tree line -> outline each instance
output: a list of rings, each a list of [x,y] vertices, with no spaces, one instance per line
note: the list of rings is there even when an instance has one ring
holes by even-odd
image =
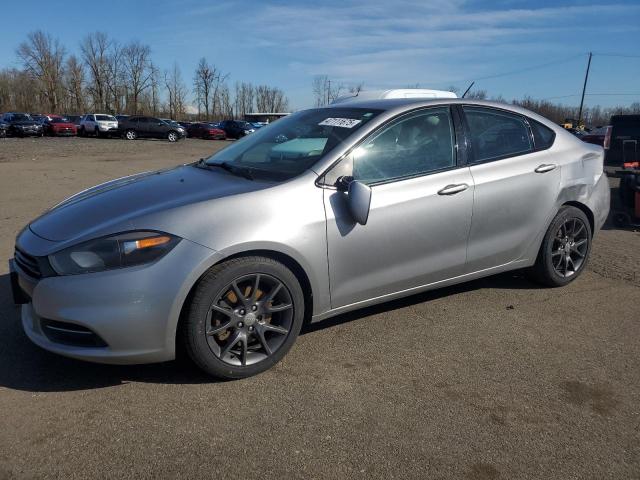
[[[475,90],[468,93],[465,98],[496,101],[502,103],[511,103],[535,112],[549,119],[558,124],[564,124],[567,119],[578,120],[579,107],[566,105],[559,103],[554,103],[548,100],[539,100],[526,96],[521,99],[507,100],[501,96],[489,96],[486,90]],[[355,95],[364,88],[364,83],[348,84],[337,81],[333,81],[326,75],[317,75],[312,80],[312,94],[315,107],[321,107],[327,105],[341,96],[350,95]],[[599,105],[583,107],[582,123],[588,126],[593,127],[608,125],[612,115],[629,114],[640,114],[640,102],[634,102],[627,106],[602,107]],[[462,95],[463,91],[455,86],[449,86],[446,90]],[[407,88],[421,88],[420,83],[405,86]]]
[[[579,106],[570,106],[545,100],[534,99],[528,96],[521,99],[515,99],[509,102],[501,96],[494,97],[490,97],[485,90],[478,90],[468,93],[465,98],[488,100],[504,103],[511,103],[522,107],[537,113],[542,116],[558,124],[564,124],[566,119],[578,120]],[[634,102],[627,106],[602,107],[598,105],[584,107],[582,113],[582,123],[587,126],[594,127],[609,125],[610,121],[612,115],[617,115],[640,114],[640,102]],[[449,87],[450,90],[459,93],[459,89],[455,87]]]
[[[237,81],[232,88],[229,84],[230,75],[201,57],[194,73],[192,88],[187,87],[177,62],[169,69],[161,70],[153,60],[151,47],[136,40],[124,44],[100,31],[86,35],[80,43],[78,53],[70,53],[60,41],[49,34],[39,30],[28,34],[15,51],[21,68],[5,68],[0,71],[0,111],[15,111],[78,114],[90,111],[106,113],[139,114],[180,118],[193,113],[201,120],[217,120],[229,118],[241,118],[244,114],[255,110],[277,112],[288,110],[288,99],[280,88]]]

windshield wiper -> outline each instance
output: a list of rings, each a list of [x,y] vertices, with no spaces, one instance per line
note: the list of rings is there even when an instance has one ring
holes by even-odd
[[[208,164],[202,157],[196,165],[196,167],[209,169],[214,168],[220,168],[234,175],[243,177],[248,180],[254,180],[253,176],[248,169],[243,168],[234,166],[227,162],[224,162]]]

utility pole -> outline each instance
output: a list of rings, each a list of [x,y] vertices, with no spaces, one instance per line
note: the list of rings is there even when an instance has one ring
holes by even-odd
[[[588,78],[590,67],[592,56],[592,52],[589,52],[588,61],[583,87],[580,106],[579,111],[576,128],[580,128],[579,127],[581,123],[583,108],[584,100],[586,89]]]

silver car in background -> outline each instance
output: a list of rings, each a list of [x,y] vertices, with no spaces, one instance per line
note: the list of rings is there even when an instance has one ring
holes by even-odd
[[[11,266],[15,301],[22,304],[23,329],[34,343],[53,352],[83,360],[125,364],[173,360],[179,341],[198,366],[216,377],[241,378],[269,369],[287,353],[305,321],[314,322],[347,311],[432,289],[510,270],[525,269],[535,280],[552,287],[568,284],[584,270],[595,233],[603,225],[609,210],[609,186],[603,170],[603,148],[584,143],[541,116],[511,105],[449,98],[429,100],[405,99],[357,101],[298,112],[265,127],[200,162],[114,180],[72,196],[28,225],[18,236]]]

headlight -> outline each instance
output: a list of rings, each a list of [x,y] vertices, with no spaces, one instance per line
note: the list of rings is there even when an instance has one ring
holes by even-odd
[[[124,233],[92,240],[66,249],[53,254],[48,257],[52,267],[59,275],[69,275],[102,271],[150,263],[162,257],[175,247],[181,238],[164,233],[145,231]]]

